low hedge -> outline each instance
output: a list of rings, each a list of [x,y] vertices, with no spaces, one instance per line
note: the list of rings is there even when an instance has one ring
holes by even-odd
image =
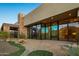
[[[15,42],[11,41],[9,41],[9,45],[10,44],[17,47],[18,49],[19,47],[19,50],[15,52],[9,54],[9,56],[19,56],[25,51],[25,47],[20,44],[16,44]]]
[[[42,50],[38,50],[34,51],[28,54],[28,56],[53,56],[53,53],[48,51]]]
[[[68,54],[70,56],[79,56],[79,47],[73,48],[75,47],[69,47]]]
[[[0,38],[3,39],[7,39],[9,37],[9,33],[8,32],[4,32],[0,31]]]

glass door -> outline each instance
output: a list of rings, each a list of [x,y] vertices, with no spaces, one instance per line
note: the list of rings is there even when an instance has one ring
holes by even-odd
[[[32,39],[37,39],[37,27],[36,26],[32,26],[31,29],[31,33]]]
[[[41,25],[39,23],[37,26],[37,39],[41,39]]]
[[[60,25],[59,26],[59,40],[67,41],[68,39],[68,29],[67,24],[62,24]]]
[[[69,23],[69,41],[78,41],[79,37],[79,22],[75,22],[73,23]]]
[[[54,40],[58,40],[59,36],[58,35],[58,26],[57,22],[53,23],[52,22],[51,29],[51,39]]]
[[[44,24],[42,24],[41,33],[41,39],[44,40],[45,38],[45,28]]]

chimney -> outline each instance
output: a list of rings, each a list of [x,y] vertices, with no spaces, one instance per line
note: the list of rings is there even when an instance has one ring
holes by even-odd
[[[18,21],[19,29],[18,29],[20,34],[23,34],[24,32],[24,14],[20,13],[19,15],[18,13]]]

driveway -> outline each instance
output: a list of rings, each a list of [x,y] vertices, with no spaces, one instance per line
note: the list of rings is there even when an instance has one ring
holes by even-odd
[[[31,52],[37,50],[46,50],[51,52],[56,56],[63,56],[67,55],[67,50],[62,48],[63,45],[66,45],[71,43],[66,41],[62,41],[48,40],[37,40],[31,39],[27,39],[23,45],[25,46],[26,50],[22,55],[22,56],[26,56],[27,55]]]

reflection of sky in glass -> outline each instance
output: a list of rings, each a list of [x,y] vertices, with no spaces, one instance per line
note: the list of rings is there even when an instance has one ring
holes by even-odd
[[[48,27],[45,28],[45,27],[42,27],[42,32],[45,33],[45,31],[46,31],[46,33],[48,32]],[[52,30],[57,30],[57,27],[58,27],[57,25],[53,25],[53,26],[51,26],[51,28]],[[46,29],[46,30],[45,29]]]
[[[43,33],[47,32],[46,33],[48,32],[48,27],[45,28],[44,26],[42,29],[42,30]]]
[[[52,30],[57,30],[58,25],[57,27],[57,25],[53,25],[52,27],[51,25]]]
[[[59,25],[59,30],[62,28],[67,27],[67,24],[61,24],[63,25]]]
[[[40,30],[41,26],[42,25],[37,25],[37,29]]]
[[[37,25],[37,29],[39,32],[40,28],[42,33],[46,33],[45,32],[47,33],[48,31],[48,27],[44,28],[46,27],[42,27],[42,30],[41,27],[41,25]],[[54,29],[55,31],[58,30],[58,25],[52,25],[51,28],[52,32]],[[79,27],[79,23],[77,22],[75,23],[70,23],[69,26],[72,26]],[[64,25],[59,25],[59,30],[62,28],[67,27],[67,24],[62,24]],[[32,26],[35,28],[36,28],[36,26]]]
[[[75,23],[69,23],[69,26],[79,27],[79,23],[77,22]],[[67,27],[67,24],[61,24],[63,25],[59,25],[59,31],[62,27],[63,28]]]
[[[46,34],[48,31],[48,27],[46,27]]]
[[[70,23],[69,26],[72,26],[79,27],[79,22],[75,22],[77,23]]]

